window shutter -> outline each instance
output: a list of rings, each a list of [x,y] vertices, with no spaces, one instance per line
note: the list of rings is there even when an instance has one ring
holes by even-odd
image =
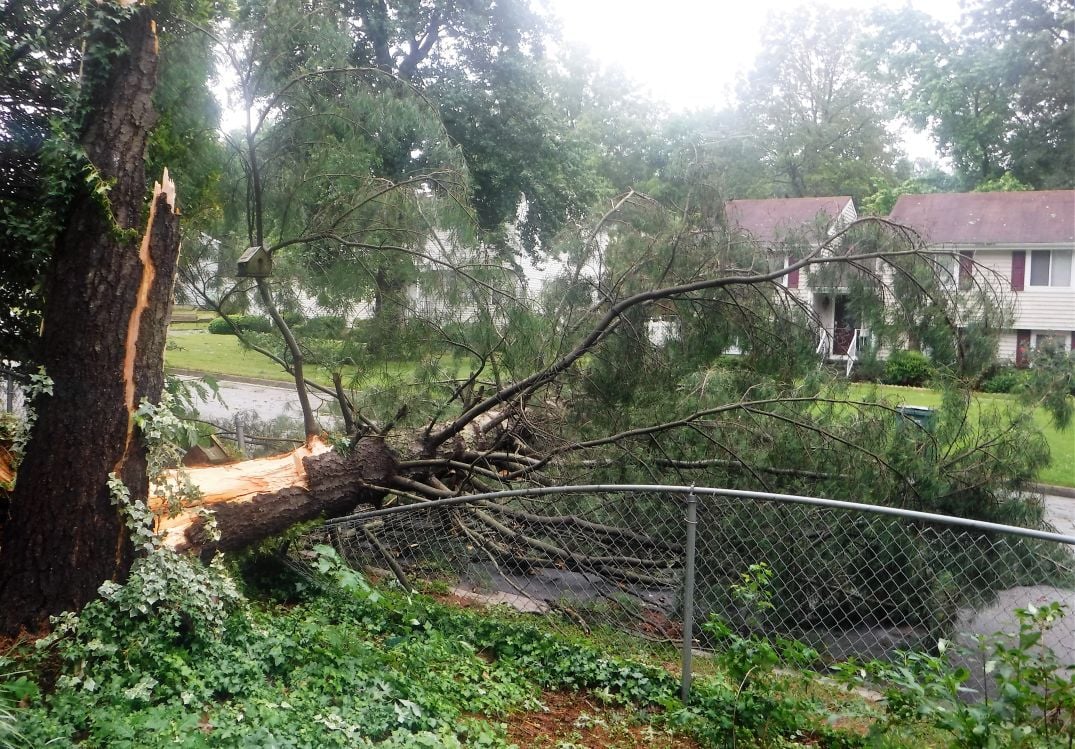
[[[787,286],[788,288],[795,289],[799,287],[800,273],[800,269],[795,269],[787,274],[786,278]]]
[[[972,287],[973,283],[973,274],[974,264],[972,251],[960,251],[958,259],[959,271],[959,275],[958,284],[960,289],[968,289]]]
[[[1028,364],[1028,353],[1030,349],[1031,341],[1031,331],[1027,330],[1017,330],[1016,355],[1016,367],[1026,367]]]
[[[1024,290],[1024,284],[1026,260],[1026,251],[1012,251],[1011,276],[1011,287],[1013,291],[1020,291]]]

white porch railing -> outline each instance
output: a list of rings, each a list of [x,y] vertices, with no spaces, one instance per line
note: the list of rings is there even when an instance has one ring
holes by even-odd
[[[851,340],[848,346],[846,356],[846,361],[845,376],[849,377],[853,367],[858,359],[858,346],[860,329],[855,329]]]
[[[821,327],[820,332],[819,342],[815,353],[819,355],[824,359],[829,357],[831,350],[831,337],[827,329]]]

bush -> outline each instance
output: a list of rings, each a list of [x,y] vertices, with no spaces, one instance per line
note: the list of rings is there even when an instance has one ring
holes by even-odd
[[[281,316],[285,323],[290,327],[296,327],[301,325],[305,322],[305,318],[301,312],[293,311],[281,311]]]
[[[852,369],[850,376],[851,381],[856,382],[878,382],[882,380],[885,372],[885,362],[877,357],[875,351],[871,350],[865,353],[859,360]]]
[[[982,392],[991,393],[1011,393],[1016,392],[1024,386],[1027,382],[1029,374],[1026,370],[1020,370],[1010,366],[994,369],[988,377],[983,380],[979,388]]]
[[[1041,607],[1029,606],[1015,611],[1019,625],[1018,633],[973,638],[973,645],[939,640],[936,654],[899,652],[895,664],[876,661],[865,664],[852,663],[839,667],[838,679],[852,685],[885,689],[885,716],[870,727],[871,746],[887,745],[885,735],[901,736],[901,728],[925,724],[952,737],[951,746],[985,749],[1004,746],[1032,749],[1073,745],[1075,729],[1069,718],[1075,711],[1075,682],[1068,677],[1063,661],[1046,643],[1045,634],[1062,619],[1064,606],[1054,602]],[[985,663],[985,692],[970,687],[972,673],[963,663]]]
[[[237,315],[226,318],[218,317],[209,323],[208,332],[212,334],[225,335],[234,334],[233,326],[229,324],[229,320],[242,332],[270,332],[273,324],[269,318],[255,315]]]
[[[922,386],[933,376],[933,368],[928,358],[919,351],[900,350],[892,353],[888,358],[885,365],[883,380],[886,384],[910,386]]]
[[[342,339],[348,328],[346,319],[341,316],[318,316],[310,319],[301,325],[299,329],[302,337],[307,338],[338,340]]]

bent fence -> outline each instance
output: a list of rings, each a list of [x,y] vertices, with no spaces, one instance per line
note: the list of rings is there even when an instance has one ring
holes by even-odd
[[[408,586],[415,580],[434,580],[452,596],[509,605],[576,628],[613,627],[649,638],[684,642],[685,677],[689,674],[691,649],[715,644],[700,624],[716,617],[738,634],[799,641],[817,650],[820,662],[890,656],[894,651],[932,649],[940,637],[1005,630],[1013,608],[1054,600],[1075,605],[1075,537],[948,516],[803,496],[685,486],[593,485],[503,491],[372,510],[327,522],[322,530],[352,566],[379,568]],[[1050,633],[1050,645],[1070,662],[1075,651],[1075,616]]]

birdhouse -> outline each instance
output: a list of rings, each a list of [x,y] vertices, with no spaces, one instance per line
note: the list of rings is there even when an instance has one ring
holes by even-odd
[[[261,278],[270,276],[272,271],[272,257],[263,246],[254,246],[248,248],[239,258],[237,266],[237,273],[238,277]]]

